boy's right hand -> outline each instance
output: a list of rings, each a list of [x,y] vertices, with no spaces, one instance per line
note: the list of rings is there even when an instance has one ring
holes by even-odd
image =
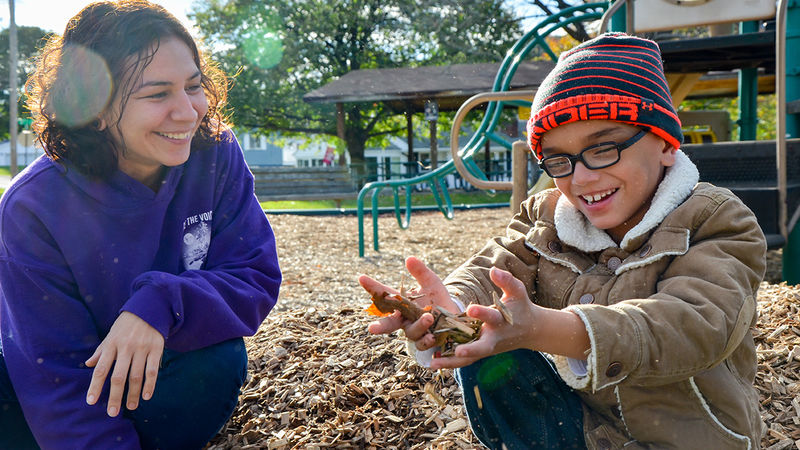
[[[408,292],[419,297],[414,300],[421,308],[430,305],[437,305],[457,314],[461,312],[452,300],[441,279],[420,260],[414,257],[408,257],[406,261],[406,268],[419,284],[420,288]],[[435,343],[435,336],[427,331],[433,325],[434,319],[433,314],[425,313],[417,320],[412,322],[403,318],[398,310],[391,315],[380,319],[369,324],[368,329],[372,334],[388,334],[402,328],[408,339],[414,341],[418,350],[423,351],[433,347]],[[398,291],[383,284],[365,275],[359,276],[359,282],[364,289],[372,295],[379,295],[386,292],[397,293]]]

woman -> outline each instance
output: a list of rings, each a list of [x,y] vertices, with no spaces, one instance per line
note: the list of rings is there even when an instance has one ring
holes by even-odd
[[[238,144],[219,113],[226,97],[224,75],[206,62],[183,25],[162,7],[140,0],[92,3],[70,20],[62,37],[52,38],[42,53],[28,87],[36,132],[46,154],[21,172],[0,203],[0,325],[5,373],[0,363],[0,395],[5,394],[0,430],[10,445],[22,445],[28,430],[4,429],[20,422],[11,393],[15,395],[36,442],[43,448],[201,448],[229,419],[245,378],[247,361],[242,336],[254,334],[277,300],[280,278],[274,236],[253,192],[253,181]]]

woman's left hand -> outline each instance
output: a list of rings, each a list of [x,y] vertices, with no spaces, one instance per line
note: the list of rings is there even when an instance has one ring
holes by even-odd
[[[111,373],[107,412],[109,416],[114,417],[120,413],[122,400],[127,380],[128,390],[126,407],[130,410],[138,408],[140,393],[142,399],[148,400],[153,396],[160,362],[164,347],[164,337],[154,328],[133,313],[124,311],[120,315],[94,353],[85,363],[87,367],[94,367],[92,378],[87,394],[87,404],[94,405],[99,398],[107,376]]]

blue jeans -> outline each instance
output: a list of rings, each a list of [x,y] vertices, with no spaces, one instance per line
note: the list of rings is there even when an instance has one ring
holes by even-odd
[[[230,417],[238,401],[239,391],[245,380],[247,371],[247,356],[242,338],[236,338],[208,347],[185,353],[164,350],[154,395],[149,401],[140,401],[137,410],[123,410],[124,417],[132,421],[137,431],[143,449],[200,449],[218,433]],[[4,362],[0,357],[0,399],[2,408],[0,418],[0,449],[11,448],[37,448],[23,417],[9,380]]]
[[[581,399],[564,383],[550,363],[541,353],[528,350],[515,350],[480,360],[468,366],[456,370],[456,378],[461,388],[468,417],[473,432],[484,445],[491,449],[505,448],[509,450],[538,448],[545,449],[576,449],[585,448]]]
[[[0,449],[39,449],[24,418],[18,401],[10,380],[2,353],[0,353]]]

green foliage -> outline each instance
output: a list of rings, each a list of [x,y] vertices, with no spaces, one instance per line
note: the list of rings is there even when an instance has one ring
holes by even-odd
[[[232,117],[237,126],[279,132],[283,135],[320,133],[337,136],[335,105],[331,104],[309,104],[302,101],[303,95],[353,70],[448,64],[462,62],[498,62],[520,33],[512,14],[504,8],[502,0],[444,0],[437,2],[397,0],[211,0],[197,7],[190,16],[225,71],[236,76],[230,95]],[[346,103],[345,140],[353,162],[360,162],[368,139],[380,145],[387,135],[405,133],[405,120],[383,103]]]
[[[729,112],[732,121],[731,136],[734,141],[738,138],[739,101],[738,97],[720,97],[716,98],[696,99],[683,100],[679,108],[680,111],[687,110],[724,110]],[[776,135],[775,129],[776,125],[775,119],[776,115],[776,99],[774,94],[768,95],[759,95],[757,98],[758,105],[757,110],[758,121],[756,131],[756,140],[768,140],[775,139]]]
[[[18,55],[17,73],[19,105],[18,109],[20,118],[24,115],[23,102],[23,85],[34,68],[34,59],[45,42],[48,32],[38,27],[18,26],[17,31]],[[9,97],[10,67],[9,28],[0,31],[0,54],[5,55],[0,61],[0,140],[6,140],[9,136]]]

